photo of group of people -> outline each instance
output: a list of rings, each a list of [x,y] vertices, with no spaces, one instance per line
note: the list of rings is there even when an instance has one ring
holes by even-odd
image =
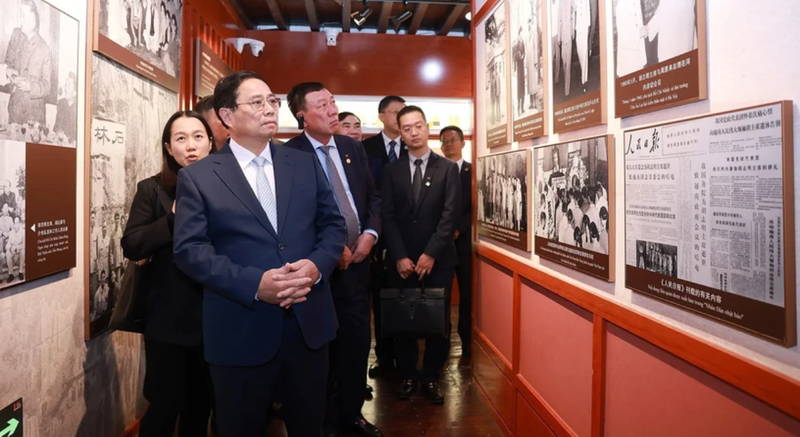
[[[551,25],[550,34],[552,45],[553,96],[555,105],[558,105],[601,89],[601,46],[599,26],[598,0],[549,0],[550,20]]]
[[[636,244],[637,248],[637,262],[636,266],[641,269],[660,274],[666,276],[676,278],[678,277],[678,273],[677,254],[678,250],[677,246],[656,243],[637,240]]]
[[[99,0],[99,33],[171,76],[178,77],[180,72],[182,0]]]
[[[25,182],[25,144],[11,141],[0,140],[0,289],[15,285],[25,280]]]
[[[485,50],[486,72],[486,85],[488,108],[487,115],[488,128],[490,129],[507,124],[507,78],[506,23],[505,4],[501,3],[491,15],[485,21]]]
[[[14,0],[0,2],[0,14],[3,18],[0,28],[0,139],[42,144],[76,147],[77,140],[78,44],[78,22],[42,0]]]
[[[613,8],[615,41],[616,77],[624,77],[646,68],[687,53],[698,48],[696,0],[613,0]]]
[[[541,0],[524,0],[511,3],[512,11],[510,15],[512,33],[512,82],[511,80],[513,116],[517,120],[543,111],[544,93],[543,84],[542,15]]]
[[[91,338],[106,328],[115,303],[126,264],[123,256],[120,241],[126,225],[131,203],[135,194],[137,182],[158,172],[161,165],[161,127],[178,106],[177,95],[95,54],[92,63],[92,105],[91,144],[91,181],[89,257],[90,263],[89,313]]]
[[[480,158],[479,162],[477,180],[478,188],[477,192],[478,222],[486,223],[522,233],[527,232],[528,228],[527,164],[527,150],[513,152]]]
[[[609,254],[610,215],[608,186],[609,170],[607,151],[607,141],[605,137],[543,147],[535,149],[536,225],[536,236],[601,254]]]

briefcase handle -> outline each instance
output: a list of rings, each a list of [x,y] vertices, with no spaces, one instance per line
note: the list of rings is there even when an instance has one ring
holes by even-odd
[[[425,291],[426,289],[425,285],[424,280],[420,280],[421,299],[426,300],[427,298]],[[405,284],[407,279],[404,279],[401,283],[398,289],[399,294],[398,298],[402,300],[403,299],[403,295],[404,285]],[[413,287],[411,288],[415,288],[417,287]]]

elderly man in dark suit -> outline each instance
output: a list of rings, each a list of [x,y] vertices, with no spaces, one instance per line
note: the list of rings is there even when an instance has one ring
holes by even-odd
[[[331,347],[331,371],[326,418],[326,436],[335,436],[340,432],[371,437],[381,437],[381,432],[361,415],[364,398],[370,342],[370,298],[369,289],[370,275],[369,256],[381,230],[380,197],[372,178],[366,156],[361,143],[347,136],[335,135],[339,128],[338,110],[334,97],[320,82],[307,82],[293,86],[287,97],[291,111],[304,128],[302,133],[286,143],[286,147],[313,154],[319,162],[332,188],[340,213],[345,219],[347,231],[346,242],[338,268],[331,276],[330,281],[339,327],[336,340]],[[334,382],[336,386],[336,400],[333,393]]]
[[[178,176],[174,239],[174,259],[181,270],[204,286],[203,319],[205,350],[214,385],[221,437],[264,437],[273,395],[279,383],[282,389],[285,421],[289,436],[320,436],[323,428],[328,369],[328,344],[334,339],[338,325],[329,286],[333,271],[340,261],[346,239],[345,223],[321,165],[313,155],[270,143],[277,129],[278,100],[261,76],[249,71],[239,71],[222,79],[215,87],[214,104],[218,115],[232,137],[219,152],[182,170]]]
[[[461,185],[457,164],[432,152],[428,145],[429,130],[424,113],[419,107],[408,106],[398,113],[398,119],[404,141],[409,147],[408,155],[388,165],[384,171],[382,187],[383,226],[387,252],[386,261],[387,281],[390,287],[420,288],[422,280],[427,288],[446,288],[446,303],[449,310],[449,293],[458,259],[454,243],[454,236],[460,212]],[[399,393],[399,399],[409,399],[416,388],[416,380],[421,380],[424,392],[435,405],[445,402],[438,381],[450,347],[449,328],[447,337],[427,337],[422,370],[417,370],[418,345],[416,338],[395,338],[396,358],[403,380]]]

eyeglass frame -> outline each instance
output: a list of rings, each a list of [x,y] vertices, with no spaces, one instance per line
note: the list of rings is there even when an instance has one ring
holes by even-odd
[[[252,101],[260,99],[257,97],[247,102],[236,102],[235,105],[237,107],[244,105],[249,105],[253,110],[257,112],[263,110],[268,103],[273,109],[280,109],[282,102],[280,98],[275,96],[270,96],[272,97],[264,99],[264,105],[260,108],[255,108]],[[269,101],[270,98],[274,99],[277,102],[274,104]]]

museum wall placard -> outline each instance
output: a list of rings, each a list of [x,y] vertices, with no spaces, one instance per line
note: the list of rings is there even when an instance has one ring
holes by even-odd
[[[199,38],[196,39],[195,62],[195,97],[200,98],[211,95],[213,95],[215,86],[220,79],[234,72],[232,68],[206,44]]]

